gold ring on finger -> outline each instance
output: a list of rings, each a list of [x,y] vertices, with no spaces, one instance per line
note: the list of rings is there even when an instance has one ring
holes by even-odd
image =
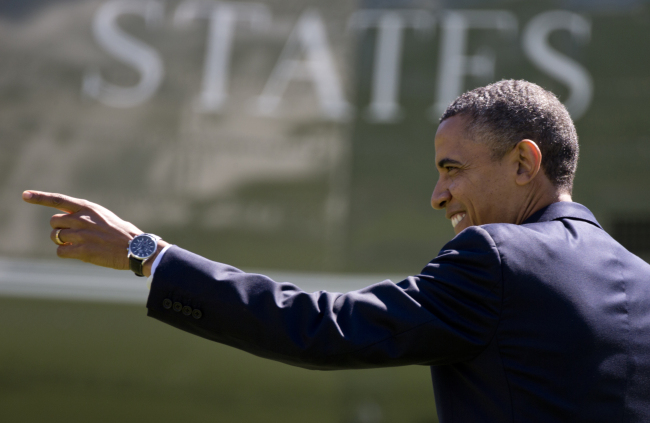
[[[55,234],[55,243],[58,245],[64,245],[65,243],[61,241],[60,237],[59,236],[62,229],[57,229],[56,233]]]

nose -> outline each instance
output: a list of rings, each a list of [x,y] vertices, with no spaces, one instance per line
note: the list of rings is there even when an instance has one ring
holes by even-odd
[[[434,209],[439,210],[444,209],[451,198],[451,195],[445,184],[441,182],[441,178],[439,178],[437,182],[431,197],[431,205]]]

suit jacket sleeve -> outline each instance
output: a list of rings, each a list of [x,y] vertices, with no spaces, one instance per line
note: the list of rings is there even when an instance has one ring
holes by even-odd
[[[466,360],[478,355],[494,335],[500,314],[502,285],[501,262],[498,251],[490,235],[479,227],[470,227],[454,238],[420,273],[396,284],[387,280],[360,290],[344,293],[317,292],[308,293],[289,283],[278,283],[263,275],[246,273],[227,265],[211,261],[177,247],[170,248],[157,268],[147,303],[148,315],[185,331],[271,359],[306,368],[320,369],[368,368],[419,364],[428,365],[447,364]],[[193,316],[167,307],[173,302],[201,312]]]

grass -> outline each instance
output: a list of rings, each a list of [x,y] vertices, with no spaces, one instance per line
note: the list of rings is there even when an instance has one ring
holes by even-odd
[[[3,421],[39,422],[176,422],[188,417],[197,422],[306,422],[377,423],[381,422],[424,423],[436,422],[434,401],[427,367],[415,367],[354,371],[321,372],[304,370],[258,358],[234,349],[193,336],[146,317],[146,309],[140,306],[8,298],[0,298],[0,408]]]

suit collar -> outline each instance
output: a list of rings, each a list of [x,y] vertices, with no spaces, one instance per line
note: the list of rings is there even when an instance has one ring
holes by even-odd
[[[556,202],[539,210],[533,214],[522,223],[525,224],[550,221],[562,219],[574,219],[586,221],[602,229],[601,225],[597,221],[592,213],[584,206],[578,203],[572,202]]]

